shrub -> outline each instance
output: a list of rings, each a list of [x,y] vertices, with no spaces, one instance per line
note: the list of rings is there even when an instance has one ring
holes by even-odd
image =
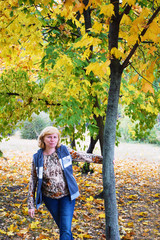
[[[153,129],[151,129],[149,134],[148,134],[144,140],[144,142],[153,144],[157,144],[160,145],[160,133],[158,124],[156,124]]]
[[[38,115],[34,114],[32,116],[32,121],[26,120],[23,124],[23,126],[20,131],[21,135],[22,138],[25,139],[37,139],[38,137],[38,136],[42,130],[46,127],[50,125],[52,125],[52,124],[47,114],[43,113],[42,113]]]
[[[150,130],[148,129],[146,133],[143,136],[143,138],[136,135],[136,130],[137,122],[133,123],[128,117],[124,116],[124,117],[119,118],[120,123],[119,126],[119,131],[121,136],[121,140],[126,142],[135,141],[148,143],[155,144],[160,144],[160,125],[157,120],[157,124]]]
[[[119,119],[120,122],[119,127],[119,131],[121,136],[121,140],[126,141],[124,142],[134,141],[135,139],[134,140],[135,136],[134,125],[129,118],[130,117],[124,117]]]

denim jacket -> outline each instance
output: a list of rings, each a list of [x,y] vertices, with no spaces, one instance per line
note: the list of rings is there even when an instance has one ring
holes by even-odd
[[[75,179],[73,175],[72,162],[72,158],[66,146],[65,145],[61,145],[58,149],[57,147],[57,154],[63,170],[67,183],[70,195],[71,201],[79,196],[79,194],[78,186]],[[36,199],[36,205],[37,209],[38,209],[42,202],[42,190],[41,190],[43,178],[43,149],[39,149],[38,152],[33,155],[33,158],[34,164],[36,168],[36,172],[38,180],[37,186]]]

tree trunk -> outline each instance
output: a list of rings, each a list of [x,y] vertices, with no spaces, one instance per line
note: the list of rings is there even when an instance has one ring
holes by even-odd
[[[118,105],[120,88],[122,72],[121,66],[119,60],[112,56],[111,55],[110,73],[111,71],[110,80],[110,86],[108,100],[106,116],[106,120],[104,130],[103,154],[103,192],[105,208],[106,228],[106,240],[118,240],[120,239],[118,223],[118,215],[116,199],[115,182],[114,167],[113,163],[114,155],[114,151],[116,132],[116,126],[118,110]],[[114,6],[114,14],[111,19],[109,29],[109,52],[113,48],[118,48],[118,44],[119,26],[120,22],[119,9],[119,0],[109,0]]]
[[[98,140],[98,135],[96,139],[95,140],[92,136],[90,139],[90,144],[88,148],[87,153],[92,153],[94,149],[95,145],[96,144]]]
[[[96,143],[99,139],[101,151],[101,155],[103,152],[103,136],[104,128],[103,117],[99,116],[97,118],[94,114],[94,119],[95,119],[99,128],[99,133],[95,140],[93,137],[91,137],[90,142],[89,149],[88,147],[87,153],[92,153]],[[83,13],[85,24],[85,31],[86,33],[89,32],[91,27],[92,27],[91,18],[91,11],[89,6],[87,9],[84,9]],[[88,172],[92,172],[92,170],[90,170],[90,163],[85,163],[82,168],[82,172],[87,174]],[[89,62],[92,56],[93,48],[93,46],[90,46],[91,53],[90,54],[88,61]],[[95,103],[94,107],[99,107],[97,96],[95,98]],[[83,0],[84,5],[87,6],[89,2],[89,0]],[[91,83],[92,85],[92,80]]]
[[[72,149],[76,149],[76,145],[75,138],[71,139],[70,137],[70,144]]]
[[[113,164],[114,154],[114,150],[116,131],[116,126],[118,107],[119,94],[121,81],[121,76],[120,65],[118,60],[115,59],[111,61],[111,79],[109,93],[108,102],[104,132],[104,136],[103,157],[103,185],[104,193],[103,191],[105,207],[106,225],[106,239],[109,240],[119,240],[120,238],[119,234],[118,219],[117,205],[116,201],[115,184],[114,168]]]

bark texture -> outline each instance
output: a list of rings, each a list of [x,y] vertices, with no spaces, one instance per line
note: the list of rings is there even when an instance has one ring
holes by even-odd
[[[118,219],[118,215],[116,197],[115,182],[114,167],[113,163],[114,155],[114,150],[116,131],[116,125],[118,106],[119,95],[121,79],[121,73],[119,73],[119,62],[115,60],[111,65],[111,80],[109,94],[108,105],[107,109],[105,127],[104,132],[104,136],[103,159],[103,194],[105,207],[106,225],[106,239],[111,240],[119,240],[120,238],[119,234]]]
[[[106,120],[104,130],[104,134],[103,157],[103,192],[105,208],[106,226],[106,240],[120,240],[118,221],[118,215],[116,199],[115,180],[113,160],[114,158],[114,151],[116,132],[116,127],[118,108],[119,94],[120,90],[121,78],[121,66],[119,60],[112,56],[111,55],[111,60],[110,69],[111,73],[110,78],[110,87],[109,92],[107,109],[106,116]],[[109,35],[109,52],[113,47],[118,48],[118,43],[119,25],[120,21],[119,10],[119,1],[111,0],[111,2],[114,6],[115,15],[113,15],[110,22]]]

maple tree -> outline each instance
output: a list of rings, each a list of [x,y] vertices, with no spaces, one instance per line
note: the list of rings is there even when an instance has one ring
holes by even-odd
[[[159,46],[159,0],[152,2],[144,1],[103,1],[65,1],[65,3],[58,3],[54,1],[40,1],[36,0],[16,1],[2,1],[0,6],[2,10],[1,19],[3,24],[0,32],[1,36],[1,62],[6,71],[2,73],[1,80],[1,131],[6,135],[19,121],[31,116],[32,112],[49,111],[50,117],[55,119],[60,126],[65,126],[65,134],[79,139],[85,131],[87,122],[94,145],[100,136],[103,147],[103,161],[104,193],[106,212],[106,237],[113,239],[119,239],[117,218],[113,161],[119,95],[122,95],[121,103],[127,103],[126,112],[134,120],[138,120],[137,129],[137,134],[142,135],[146,127],[152,127],[159,112],[159,93],[156,81],[159,76],[158,66]],[[102,136],[104,121],[105,119],[104,144]],[[123,73],[122,87],[120,93],[121,80]]]
[[[55,119],[58,116],[58,122],[62,125],[69,125],[66,128],[66,134],[73,135],[77,139],[86,130],[85,125],[86,121],[92,136],[97,133],[99,128],[99,138],[101,145],[101,151],[103,148],[103,124],[105,116],[105,106],[107,102],[108,95],[106,90],[109,86],[108,75],[109,77],[109,62],[106,61],[106,70],[104,75],[105,64],[103,63],[108,56],[104,53],[108,49],[106,40],[107,38],[107,32],[101,29],[100,19],[94,18],[97,22],[92,29],[93,35],[100,37],[98,48],[102,50],[97,52],[95,48],[93,53],[92,40],[89,44],[89,51],[86,47],[85,55],[82,60],[78,55],[83,54],[85,45],[82,50],[73,48],[73,43],[79,39],[91,26],[91,17],[89,6],[84,12],[85,20],[76,15],[76,25],[74,21],[75,14],[68,15],[67,7],[69,3],[65,2],[65,7],[57,4],[54,8],[57,12],[47,8],[49,1],[40,3],[36,1],[34,6],[34,1],[25,1],[24,6],[20,0],[18,5],[18,1],[1,1],[1,19],[3,24],[1,30],[1,64],[3,68],[8,69],[13,69],[14,73],[14,80],[10,73],[4,72],[5,77],[6,84],[2,83],[1,90],[2,107],[1,110],[1,128],[5,136],[17,123],[16,119],[21,120],[25,119],[27,115],[30,116],[32,107],[28,107],[25,112],[25,106],[30,106],[33,102],[37,102],[34,106],[35,111],[42,110],[50,110],[51,117]],[[126,113],[139,119],[141,113],[144,122],[146,122],[145,127],[141,127],[144,124],[139,124],[141,130],[149,126],[152,127],[158,111],[158,93],[154,92],[154,99],[151,92],[147,94],[152,97],[145,96],[141,97],[141,83],[135,88],[127,90],[122,86],[122,103],[127,103],[130,107]],[[21,96],[22,101],[28,102],[19,109],[19,102],[14,114],[10,111],[16,104],[15,97]],[[34,84],[34,88],[27,88],[28,94],[23,94],[24,88],[21,88],[21,83],[28,84],[26,81],[30,81],[30,85]],[[20,84],[16,71],[20,68],[28,71],[28,77],[22,73]],[[91,75],[86,75],[85,67],[87,66],[95,71],[95,77],[89,69]],[[141,102],[138,113],[136,113],[137,108],[136,104],[132,104],[133,100],[138,96],[137,102]],[[77,9],[75,5],[75,11],[79,11],[82,16],[83,10],[83,3]],[[42,64],[45,69],[40,73],[39,68],[43,56]],[[96,140],[92,138],[91,150],[93,150]],[[86,58],[89,54],[92,58],[89,65]],[[5,127],[7,115],[7,121],[10,121],[10,128]],[[149,102],[149,107],[144,108],[144,101]],[[5,109],[4,104],[10,102],[10,107]],[[96,62],[98,57],[101,62],[100,66]],[[7,84],[12,86],[12,92],[11,88],[7,89]],[[132,99],[131,96],[132,92],[136,93]],[[149,60],[153,56],[150,51]],[[61,110],[61,118],[57,114]],[[70,49],[65,45],[70,43]],[[79,130],[74,134],[74,128]],[[35,82],[39,75],[38,84]],[[146,114],[149,117],[147,122]],[[13,81],[17,82],[14,86]],[[79,120],[76,114],[78,112]],[[85,40],[87,43],[87,35]],[[156,60],[154,64],[158,64]],[[88,5],[86,0],[85,5]],[[69,43],[70,39],[73,42]],[[83,104],[83,109],[80,108]],[[62,111],[59,107],[62,106]],[[40,97],[34,97],[35,95]]]
[[[106,217],[106,233],[107,239],[119,239],[119,234],[118,225],[116,220],[117,216],[116,206],[115,185],[114,172],[112,164],[112,160],[114,156],[114,146],[116,130],[117,111],[119,98],[121,81],[122,73],[129,63],[133,55],[140,44],[147,31],[149,27],[157,16],[160,10],[159,6],[152,15],[147,19],[145,27],[143,27],[144,21],[144,17],[142,23],[140,19],[139,28],[137,28],[138,34],[136,34],[135,38],[131,38],[132,34],[132,27],[137,27],[137,21],[139,21],[139,18],[137,18],[132,22],[132,26],[128,29],[127,34],[122,31],[120,33],[120,24],[124,17],[128,15],[131,19],[132,14],[131,10],[133,2],[122,2],[122,10],[119,5],[119,1],[111,1],[114,13],[112,11],[111,18],[109,29],[109,48],[111,56],[110,57],[111,61],[110,66],[111,73],[110,80],[110,86],[106,117],[104,137],[104,150],[103,155],[104,159],[103,164],[103,179],[104,193]],[[120,48],[118,45],[118,40],[119,34],[122,34],[123,38],[127,43],[128,47],[127,55],[124,56],[125,52],[120,53]],[[147,16],[150,14],[148,12]],[[136,26],[134,24],[136,21]],[[129,40],[132,39],[132,42]]]

